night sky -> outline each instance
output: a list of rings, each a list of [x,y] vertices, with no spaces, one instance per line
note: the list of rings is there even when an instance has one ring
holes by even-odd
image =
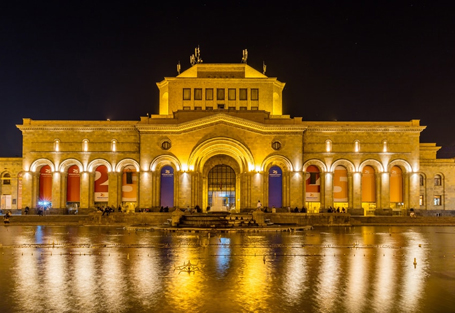
[[[351,121],[407,121],[418,118],[427,128],[421,135],[421,142],[434,142],[445,147],[438,157],[455,157],[455,5],[443,5],[437,1],[292,1],[220,1],[208,2],[188,1],[159,3],[155,1],[3,1],[0,5],[0,130],[1,137],[0,157],[21,156],[21,132],[15,127],[24,117],[39,120],[137,120],[148,113],[158,115],[158,90],[155,83],[177,74],[176,65],[180,60],[183,71],[190,67],[189,58],[199,44],[204,63],[240,63],[243,49],[249,49],[248,64],[262,72],[263,60],[267,66],[267,75],[287,83],[283,93],[283,113],[306,120]]]

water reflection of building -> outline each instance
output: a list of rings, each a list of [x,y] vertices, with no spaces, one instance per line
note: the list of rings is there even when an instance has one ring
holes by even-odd
[[[454,159],[436,160],[436,145],[419,143],[420,132],[426,129],[416,120],[405,122],[310,122],[298,117],[292,118],[282,113],[282,91],[285,84],[254,69],[246,64],[208,64],[198,63],[175,77],[167,77],[157,84],[160,91],[159,112],[155,115],[141,117],[139,121],[39,121],[25,118],[19,128],[23,135],[23,158],[0,158],[2,169],[2,208],[38,207],[41,201],[49,201],[54,209],[73,207],[83,209],[104,205],[146,208],[200,206],[204,208],[211,204],[211,192],[223,191],[225,205],[242,209],[255,207],[258,199],[267,207],[307,207],[310,213],[333,207],[346,208],[354,213],[375,214],[376,208],[402,213],[404,209],[447,210],[455,204],[455,196],[450,187],[455,185],[455,177],[450,174],[455,167]]]

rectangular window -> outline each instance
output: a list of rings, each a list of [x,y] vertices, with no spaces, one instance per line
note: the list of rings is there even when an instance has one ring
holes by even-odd
[[[183,106],[183,110],[190,110],[191,109],[190,106]]]
[[[129,184],[133,184],[133,173],[131,172],[126,172],[126,180],[127,182],[125,183]]]
[[[437,206],[441,206],[442,204],[442,196],[440,195],[436,195],[438,196],[434,196],[434,205]]]
[[[251,107],[251,110],[258,110],[258,107]]]
[[[243,88],[239,89],[239,100],[247,100],[247,90],[246,88]]]
[[[247,110],[247,107],[243,106],[242,106],[238,109],[243,110]]]
[[[234,89],[230,89],[232,88],[228,89],[228,100],[236,100],[236,90]]]
[[[221,88],[217,89],[217,100],[225,100],[225,89],[219,89]]]
[[[194,91],[194,100],[202,100],[202,89],[200,88],[195,88]]]
[[[224,109],[225,107],[225,105],[223,104],[218,104],[218,109]]]
[[[232,111],[237,109],[236,108],[235,106],[234,106],[230,106],[228,109]]]
[[[212,106],[208,106],[207,105],[206,110],[213,110],[213,107]]]
[[[251,89],[251,100],[259,100],[259,89]]]
[[[319,173],[310,172],[309,175],[310,173],[310,177],[309,184],[312,185],[316,185],[317,183],[317,176]]]
[[[184,88],[183,91],[183,100],[191,100],[191,89],[189,88]]]
[[[422,206],[424,205],[424,199],[423,195],[420,195],[419,198],[419,205]]]
[[[420,186],[424,186],[424,176],[422,175],[420,175]]]
[[[206,91],[206,100],[213,100],[213,88],[207,88]]]
[[[197,106],[196,105],[195,110],[202,110],[202,107],[201,106]]]

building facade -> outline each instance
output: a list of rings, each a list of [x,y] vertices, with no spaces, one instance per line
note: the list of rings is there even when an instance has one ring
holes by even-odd
[[[63,212],[69,208],[89,211],[96,206],[107,205],[131,210],[146,209],[157,211],[162,207],[181,208],[199,206],[205,208],[220,205],[236,211],[255,208],[259,199],[266,208],[306,208],[308,213],[317,213],[332,208],[343,208],[354,214],[405,214],[411,208],[429,213],[452,211],[455,206],[455,165],[453,159],[436,159],[436,153],[439,148],[434,144],[420,143],[420,134],[425,128],[416,120],[404,122],[314,122],[284,115],[282,111],[282,92],[285,84],[261,73],[246,64],[207,64],[199,63],[175,77],[167,77],[157,84],[160,92],[159,114],[143,117],[136,121],[38,121],[25,117],[22,124],[17,126],[23,134],[23,158],[0,158],[2,170],[2,209],[17,209],[47,207]]]

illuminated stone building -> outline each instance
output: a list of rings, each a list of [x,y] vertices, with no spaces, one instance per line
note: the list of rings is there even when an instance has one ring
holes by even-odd
[[[424,128],[417,120],[402,122],[313,122],[282,114],[282,92],[285,84],[254,69],[246,64],[210,64],[198,63],[175,77],[168,77],[157,84],[160,92],[159,114],[142,117],[137,121],[83,121],[33,120],[25,117],[22,124],[17,126],[23,134],[23,158],[0,158],[2,173],[2,208],[20,209],[51,205],[54,212],[63,212],[68,208],[77,206],[80,211],[89,210],[98,205],[121,206],[127,209],[150,209],[157,211],[161,207],[213,206],[216,201],[224,206],[238,211],[256,207],[259,199],[266,208],[306,207],[309,213],[324,211],[330,207],[343,208],[354,214],[405,214],[411,207],[430,213],[451,210],[455,204],[455,165],[453,159],[436,160],[437,147],[433,144],[420,144],[419,137]]]

